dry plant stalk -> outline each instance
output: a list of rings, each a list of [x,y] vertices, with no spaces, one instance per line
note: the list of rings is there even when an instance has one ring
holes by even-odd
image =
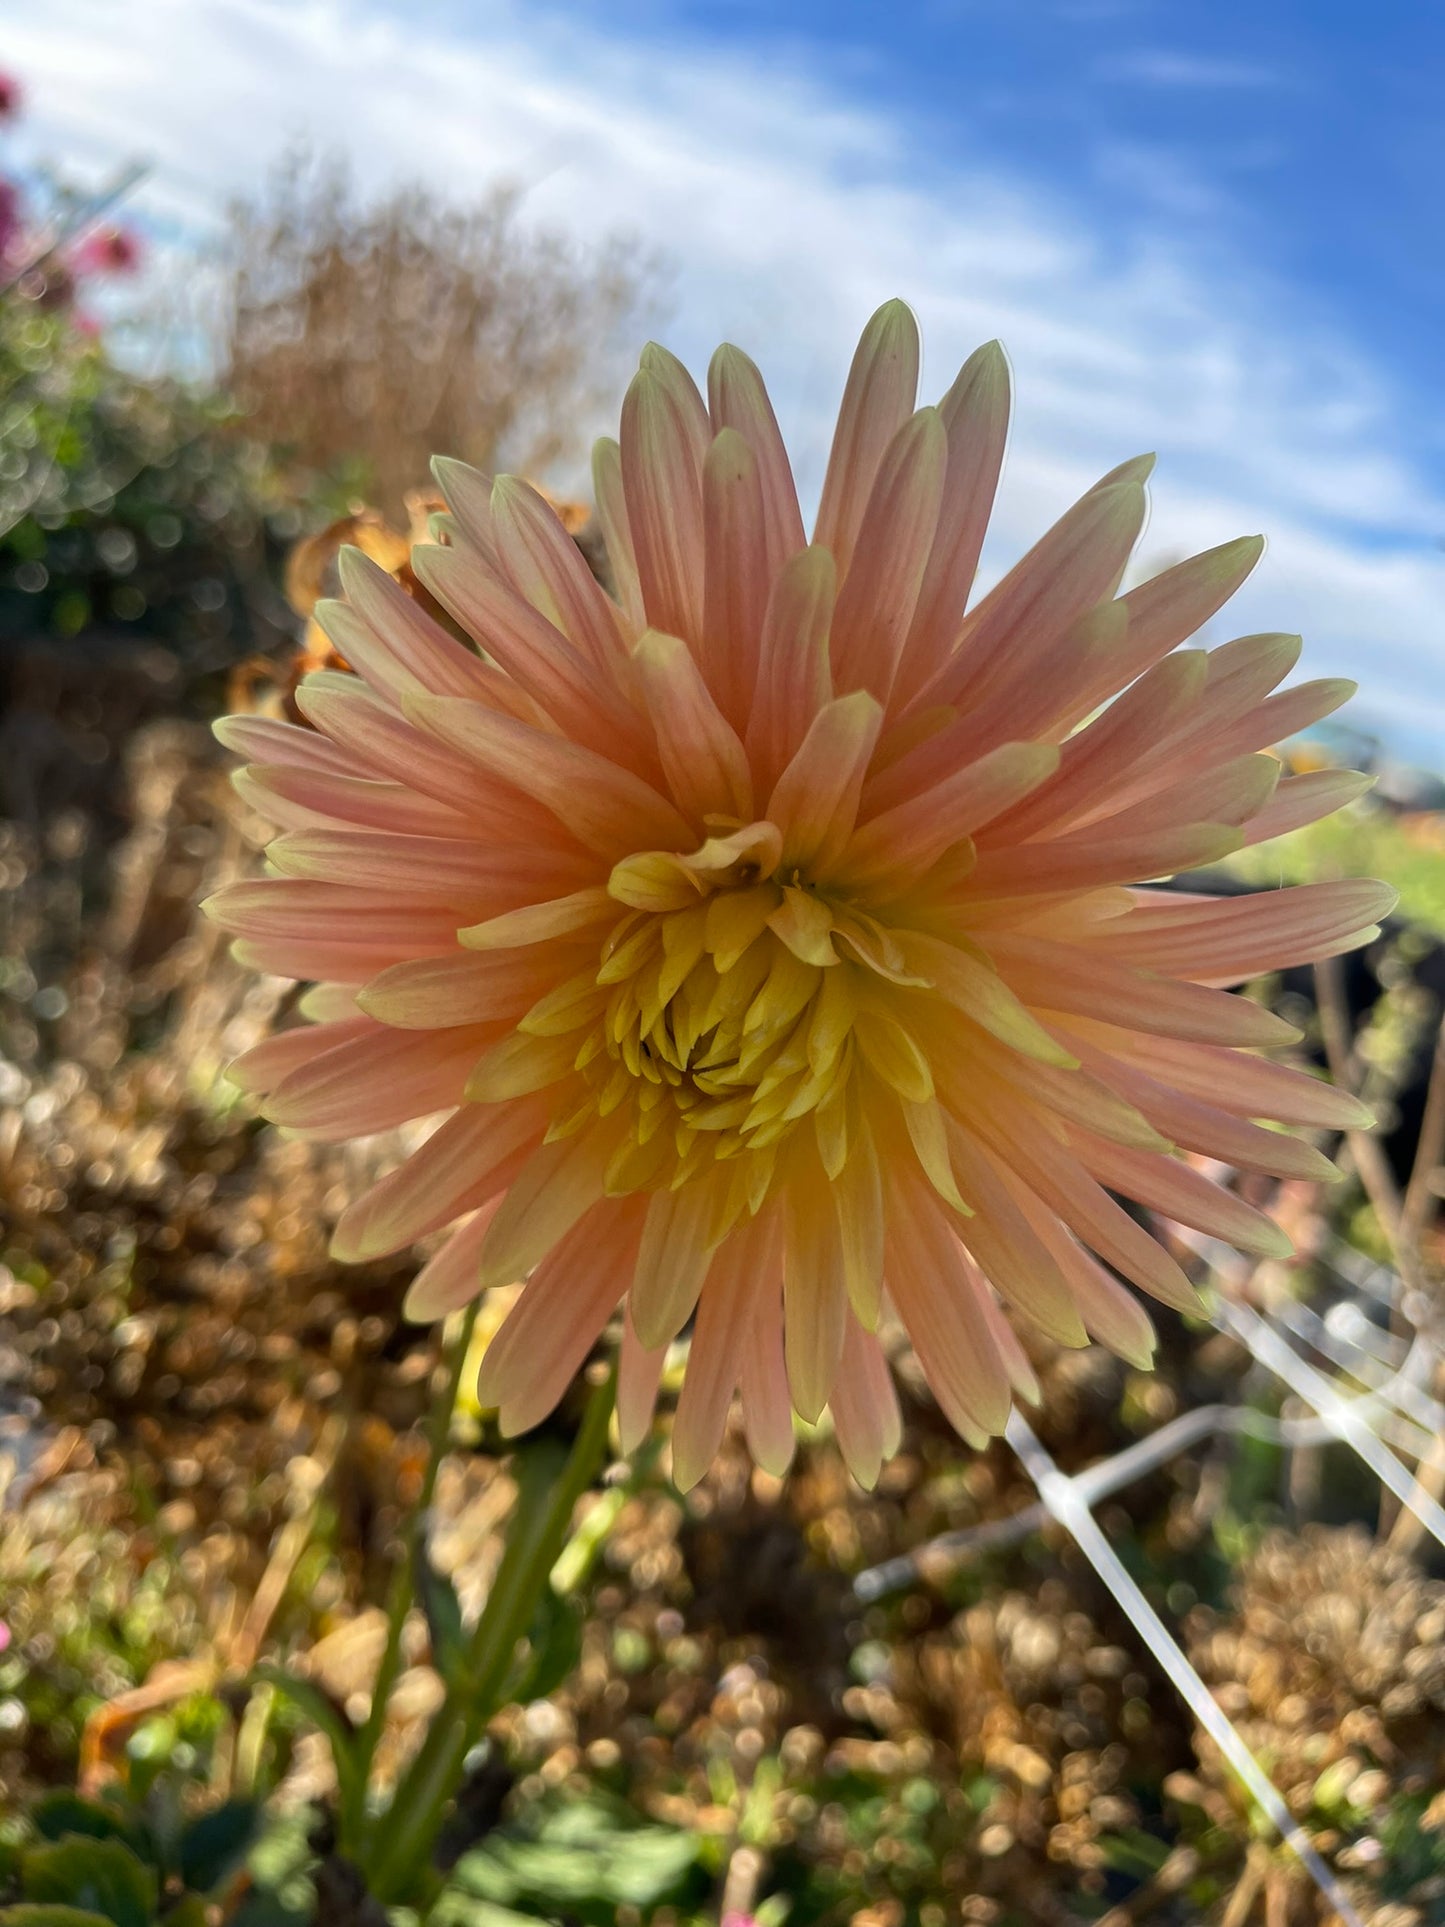
[[[496,184],[471,208],[449,205],[418,185],[367,205],[358,199],[344,165],[296,154],[283,163],[261,201],[232,210],[232,258],[223,346],[227,382],[255,432],[312,474],[353,477],[393,522],[402,519],[405,491],[426,482],[431,455],[447,452],[489,470],[501,459],[533,475],[575,454],[595,407],[611,394],[623,335],[631,337],[647,305],[650,266],[630,241],[606,235],[590,250],[524,221],[519,189]]]
[[[1424,1113],[1412,1168],[1402,1194],[1377,1139],[1367,1131],[1346,1134],[1356,1171],[1391,1249],[1395,1267],[1407,1289],[1432,1308],[1432,1317],[1439,1317],[1441,1280],[1426,1245],[1439,1208],[1441,1171],[1445,1168],[1445,1017],[1442,1013],[1436,1036]],[[1355,1088],[1351,1026],[1337,959],[1315,965],[1318,1008],[1332,1079],[1347,1089]],[[1414,1509],[1394,1505],[1388,1492],[1382,1496],[1381,1527],[1392,1550],[1413,1551],[1423,1527]],[[1445,1438],[1437,1438],[1431,1451],[1416,1469],[1417,1490],[1437,1504],[1445,1493]]]

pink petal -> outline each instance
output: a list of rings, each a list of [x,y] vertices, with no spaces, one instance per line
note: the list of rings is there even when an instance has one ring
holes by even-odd
[[[770,1254],[753,1227],[727,1239],[714,1253],[700,1296],[695,1326],[672,1435],[673,1480],[680,1491],[690,1490],[708,1470],[722,1438],[732,1395],[739,1382],[754,1315],[754,1304]]]
[[[635,658],[647,704],[655,724],[664,777],[681,811],[701,826],[710,815],[750,819],[753,813],[751,772],[743,745],[721,711],[688,648],[680,639],[648,630],[636,645]]]
[[[640,1341],[650,1350],[670,1343],[691,1316],[721,1234],[718,1185],[711,1177],[655,1194],[649,1205],[629,1297],[630,1314]]]
[[[595,579],[577,545],[549,504],[526,482],[515,476],[500,476],[493,485],[492,512],[500,568],[514,590],[601,672],[615,679],[623,662],[625,647],[616,609]]]
[[[1190,1095],[1219,1105],[1238,1115],[1266,1118],[1279,1122],[1342,1129],[1365,1129],[1375,1121],[1370,1110],[1351,1094],[1307,1073],[1231,1050],[1158,1037],[1137,1036],[1130,1031],[1100,1028],[1096,1036],[1106,1050],[1140,1063],[1144,1069],[1166,1077],[1170,1084]],[[1070,1026],[1071,1033],[1079,1030],[1077,1019]]]
[[[783,834],[782,866],[816,865],[821,870],[842,851],[853,831],[862,784],[883,716],[878,702],[864,691],[833,699],[817,712],[804,740],[775,785],[766,814]]]
[[[264,1095],[290,1075],[337,1047],[358,1037],[376,1034],[377,1027],[368,1019],[354,1016],[339,1022],[306,1024],[272,1034],[234,1059],[226,1068],[226,1079],[251,1094]]]
[[[620,1447],[625,1456],[638,1451],[651,1435],[660,1380],[668,1348],[665,1344],[649,1351],[642,1345],[633,1326],[629,1309],[625,1317],[620,1350],[616,1412]]]
[[[892,300],[879,309],[869,321],[856,352],[845,389],[825,477],[813,540],[833,552],[841,581],[851,564],[854,545],[884,455],[895,434],[915,410],[921,348],[915,319],[902,301]]]
[[[622,471],[627,509],[647,623],[697,647],[703,634],[704,553],[702,467],[711,433],[704,408],[681,364],[651,346],[625,397],[622,415]]]
[[[1367,879],[1343,879],[1204,903],[1148,903],[1099,928],[1092,942],[1107,958],[1125,960],[1144,969],[1212,980],[1226,975],[1241,980],[1339,952],[1387,914],[1397,900],[1394,889]],[[1200,1041],[1243,1041],[1208,1037]]]
[[[774,580],[763,624],[755,700],[748,720],[746,742],[761,788],[770,787],[797,749],[816,713],[832,697],[828,644],[835,595],[836,569],[829,551],[815,545],[794,556]]]
[[[1076,891],[1161,878],[1217,861],[1240,847],[1241,833],[1231,826],[1205,823],[1154,833],[1147,832],[1116,838],[1092,830],[1020,848],[994,848],[981,852],[962,894],[984,902],[1053,891]]]
[[[1207,658],[1200,651],[1185,651],[1172,655],[1139,678],[1097,718],[1062,745],[1057,775],[996,823],[985,842],[1021,842],[1072,823],[1107,814],[1111,801],[1125,802],[1143,773],[1169,767],[1163,748],[1180,722],[1192,714],[1207,680]]]
[[[909,708],[979,700],[995,677],[1006,671],[1019,637],[1027,637],[1029,648],[1041,661],[1080,616],[1109,594],[1134,545],[1143,522],[1145,497],[1138,483],[1120,483],[1091,492],[1068,512],[965,619],[955,653],[919,691]]]
[[[735,430],[723,429],[708,448],[703,471],[705,568],[703,626],[699,658],[720,710],[738,729],[745,727],[753,701],[764,620],[772,577],[768,556],[768,530],[758,462],[746,440]]]
[[[1286,1233],[1268,1217],[1188,1166],[1168,1157],[1107,1143],[1075,1128],[1070,1131],[1071,1141],[1084,1167],[1105,1184],[1170,1218],[1256,1255],[1277,1259],[1291,1256],[1294,1248]]]
[[[1226,603],[1255,567],[1265,547],[1262,536],[1235,539],[1160,572],[1122,598],[1128,616],[1127,647],[1110,658],[1103,674],[1074,691],[1068,720],[1077,720],[1195,633]]]
[[[792,1460],[796,1444],[783,1345],[781,1289],[775,1259],[761,1274],[765,1281],[756,1304],[752,1328],[745,1346],[741,1383],[744,1429],[750,1453],[757,1464],[774,1477],[782,1477]]]
[[[771,578],[806,542],[789,460],[763,380],[756,366],[744,352],[726,343],[715,352],[708,373],[709,407],[714,434],[728,428],[739,432],[755,456],[762,490],[767,572]]]
[[[536,949],[456,953],[433,958],[411,958],[389,967],[368,981],[358,996],[359,1007],[381,1022],[411,1031],[503,1020],[514,1022],[588,952],[575,946],[539,954]]]
[[[695,841],[686,821],[667,800],[641,778],[593,750],[534,729],[471,703],[416,697],[407,706],[432,735],[464,752],[497,779],[540,803],[583,844],[612,860],[641,848],[668,847],[684,851]]]
[[[646,760],[649,752],[641,719],[619,694],[614,678],[467,551],[426,545],[414,551],[414,565],[422,582],[467,630],[484,641],[488,651],[569,739],[597,750],[615,744],[631,761]],[[451,692],[431,691],[444,698]]]
[[[341,585],[359,622],[349,625],[343,651],[349,664],[384,694],[396,698],[410,688],[426,688],[433,692],[486,700],[495,681],[477,655],[440,626],[391,574],[354,547],[344,546],[337,557]],[[338,605],[318,605],[318,617],[327,627],[321,611]]]
[[[467,758],[434,741],[394,712],[357,677],[321,672],[306,677],[296,693],[297,706],[320,731],[361,759],[360,775],[388,777],[454,808],[488,804],[494,788]]]
[[[480,1287],[478,1264],[481,1244],[498,1201],[494,1200],[464,1220],[413,1279],[403,1305],[404,1316],[416,1323],[430,1322],[463,1308],[479,1295]]]
[[[793,1405],[805,1420],[815,1421],[828,1400],[841,1356],[849,1309],[842,1242],[830,1187],[820,1171],[793,1184],[786,1193],[784,1225],[784,1336],[787,1373]]]
[[[603,1194],[603,1172],[614,1145],[609,1134],[595,1130],[535,1148],[513,1180],[483,1245],[481,1271],[484,1288],[523,1278]],[[538,1097],[516,1100],[521,1107],[547,1101],[545,1092]],[[483,1107],[503,1113],[512,1106]]]
[[[1006,443],[1010,403],[1009,371],[1002,349],[996,341],[984,345],[971,356],[938,408],[947,434],[947,468],[932,550],[895,682],[894,701],[902,706],[946,662],[961,629],[991,512]]]
[[[829,1400],[838,1442],[849,1471],[865,1490],[872,1490],[884,1462],[893,1457],[901,1441],[902,1427],[896,1392],[888,1366],[879,1342],[850,1318],[847,1325],[841,1361]]]
[[[987,1140],[999,1169],[1009,1169],[1079,1238],[1140,1288],[1173,1308],[1197,1314],[1201,1309],[1200,1300],[1180,1268],[1157,1240],[1139,1225],[1066,1149],[1040,1128],[1021,1128],[999,1108],[971,1119],[976,1135]]]
[[[1250,847],[1296,830],[1327,816],[1357,800],[1372,788],[1376,779],[1373,775],[1347,770],[1320,770],[1282,778],[1270,802],[1247,824],[1244,847]]]
[[[856,535],[852,559],[838,595],[830,642],[833,687],[842,692],[865,687],[886,706],[910,627],[934,541],[948,455],[947,437],[937,409],[920,409],[899,430],[885,452]]]
[[[399,1166],[351,1203],[341,1215],[331,1242],[331,1255],[341,1262],[364,1262],[401,1250],[469,1210],[478,1208],[513,1180],[547,1124],[546,1101],[533,1097],[502,1107],[463,1106]]]
[[[929,1383],[951,1423],[966,1436],[981,1443],[1004,1429],[1011,1403],[1008,1377],[981,1304],[980,1286],[969,1274],[952,1224],[921,1179],[910,1178],[894,1187],[893,1202],[896,1216],[890,1229],[887,1260],[889,1291]]]
[[[468,1027],[439,1033],[368,1029],[368,1033],[342,1043],[308,1065],[297,1068],[269,1093],[264,1110],[272,1122],[316,1139],[337,1140],[370,1135],[459,1104],[470,1067],[495,1033],[486,1027]]]
[[[295,939],[382,947],[415,942],[419,948],[453,939],[456,919],[447,908],[428,905],[398,905],[384,893],[311,880],[273,878],[227,885],[203,902],[203,912],[223,929],[251,938]]]
[[[224,747],[248,761],[326,773],[343,777],[356,776],[356,758],[314,730],[266,717],[251,715],[233,715],[220,718],[212,724],[212,732]]]
[[[503,1436],[513,1436],[531,1428],[550,1413],[575,1377],[624,1295],[640,1232],[641,1199],[605,1200],[593,1206],[560,1240],[534,1272],[502,1326],[486,1348],[476,1391],[482,1406],[497,1407]]]
[[[292,832],[268,845],[268,860],[284,875],[407,897],[419,896],[438,906],[472,915],[488,906],[535,901],[537,889],[564,890],[595,867],[579,854],[462,838],[421,837],[354,830]]]
[[[245,801],[273,823],[301,830],[347,824],[404,834],[454,836],[469,823],[463,811],[395,783],[323,773],[300,767],[250,767],[232,773],[232,784]]]
[[[593,490],[610,568],[627,626],[635,633],[647,624],[626,502],[620,445],[610,438],[600,438],[594,445],[592,465]]]
[[[1089,1017],[1136,1031],[1209,1043],[1265,1048],[1297,1041],[1298,1031],[1261,1006],[1231,994],[1156,976],[1106,955],[1099,946],[1082,955],[1077,947],[1021,934],[982,932],[979,941],[1015,994],[1031,1007]]]
[[[951,774],[930,791],[871,818],[856,831],[837,866],[837,875],[850,887],[886,895],[900,895],[949,849],[1006,811],[1051,776],[1059,764],[1059,750],[1048,743],[1007,743]]]

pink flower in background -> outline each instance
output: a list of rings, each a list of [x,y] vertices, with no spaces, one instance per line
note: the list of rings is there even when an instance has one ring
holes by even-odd
[[[113,226],[99,230],[87,237],[76,251],[74,258],[76,268],[82,273],[107,275],[135,273],[144,253],[135,231]]]
[[[758,1462],[781,1471],[793,1450],[793,1416],[830,1412],[849,1467],[868,1484],[899,1443],[899,1412],[878,1325],[890,1308],[950,1421],[979,1447],[1038,1386],[1011,1319],[1070,1346],[1095,1338],[1145,1365],[1154,1331],[1115,1272],[1169,1305],[1198,1306],[1186,1276],[1115,1194],[1258,1254],[1288,1254],[1281,1228],[1178,1154],[1289,1178],[1333,1173],[1313,1146],[1254,1120],[1338,1126],[1362,1121],[1353,1098],[1256,1054],[1299,1033],[1225,985],[1362,942],[1394,893],[1368,881],[1324,883],[1221,902],[1146,887],[1328,813],[1367,785],[1352,773],[1286,774],[1267,747],[1336,709],[1353,686],[1333,679],[1274,693],[1298,659],[1299,638],[1270,634],[1179,650],[1245,581],[1263,544],[1245,536],[1118,593],[1145,515],[1146,456],[1105,475],[991,591],[968,606],[1006,441],[1010,377],[997,343],[976,351],[937,406],[917,407],[920,343],[912,314],[894,301],[871,320],[852,366],[810,542],[772,408],[755,364],[732,346],[713,357],[706,399],[674,356],[650,346],[594,473],[617,599],[604,595],[553,512],[525,482],[439,463],[449,514],[412,566],[474,650],[355,549],[340,553],[346,599],[315,612],[354,674],[311,674],[296,698],[312,729],[239,716],[217,730],[249,762],[241,792],[285,833],[269,845],[270,875],[226,888],[206,906],[254,969],[317,983],[301,1004],[312,1024],[266,1040],[233,1068],[281,1126],[342,1140],[445,1112],[440,1128],[341,1216],[334,1253],[364,1262],[454,1227],[411,1288],[411,1315],[440,1317],[492,1285],[529,1281],[486,1354],[478,1394],[513,1434],[545,1417],[616,1310],[626,1304],[618,1410],[625,1450],[646,1435],[666,1347],[696,1315],[672,1441],[674,1477],[693,1484],[715,1453],[735,1389]]]
[[[24,99],[24,92],[18,80],[12,75],[6,72],[0,71],[0,122],[12,119],[18,116]]]
[[[0,1653],[6,1652],[11,1642],[11,1632],[7,1623],[0,1619]]]
[[[5,256],[20,233],[22,222],[22,199],[20,191],[15,183],[0,176],[0,258]]]

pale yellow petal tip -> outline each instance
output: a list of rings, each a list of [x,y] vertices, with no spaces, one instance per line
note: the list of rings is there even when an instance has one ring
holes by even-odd
[[[1108,472],[1095,486],[1096,491],[1125,484],[1132,484],[1141,488],[1151,477],[1157,462],[1157,455],[1151,451],[1126,460]]]
[[[375,575],[387,573],[355,544],[343,543],[336,550],[336,568],[344,592],[348,595],[354,595],[354,585]],[[330,604],[333,609],[337,606],[335,598],[330,598]],[[320,603],[313,612],[319,617]]]
[[[796,1436],[789,1438],[786,1448],[774,1450],[771,1443],[750,1441],[750,1450],[759,1469],[772,1478],[781,1479],[788,1473],[796,1453]]]
[[[1152,1336],[1148,1342],[1136,1345],[1128,1344],[1116,1334],[1110,1341],[1107,1348],[1137,1370],[1148,1373],[1154,1371],[1157,1348],[1157,1338]]]
[[[490,490],[492,480],[484,472],[457,457],[441,455],[431,457],[430,470],[438,486],[449,500],[458,489],[473,490],[478,488]]]
[[[866,1460],[844,1454],[847,1472],[862,1491],[869,1494],[875,1490],[884,1462],[881,1455],[870,1454]]]
[[[690,1455],[680,1454],[675,1437],[672,1446],[671,1478],[675,1489],[684,1496],[698,1485],[708,1470],[709,1463],[706,1458],[694,1458]]]
[[[744,435],[735,427],[723,426],[711,439],[704,460],[704,472],[709,484],[735,482],[753,474],[757,468],[757,460],[753,448]]]
[[[613,1416],[612,1431],[616,1440],[618,1456],[625,1459],[633,1458],[650,1439],[654,1420],[653,1408],[649,1405],[639,1413],[630,1413],[619,1406]]]
[[[1262,1259],[1273,1261],[1287,1261],[1295,1255],[1295,1246],[1291,1237],[1274,1221],[1268,1220],[1258,1228],[1255,1235],[1247,1246],[1239,1247]]]
[[[891,297],[876,310],[865,327],[863,339],[877,338],[881,346],[891,339],[904,338],[918,339],[919,334],[917,319],[908,303],[900,297]]]
[[[402,1305],[402,1315],[408,1322],[419,1325],[432,1324],[461,1308],[453,1295],[444,1292],[434,1297],[426,1288],[426,1279],[418,1278],[405,1294]]]
[[[364,1226],[359,1233],[346,1225],[343,1219],[337,1226],[328,1245],[328,1256],[335,1262],[346,1264],[362,1264],[385,1254],[385,1242],[367,1237]]]

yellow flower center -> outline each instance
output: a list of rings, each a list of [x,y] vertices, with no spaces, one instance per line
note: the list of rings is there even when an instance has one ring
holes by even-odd
[[[688,1165],[775,1145],[803,1115],[844,1100],[853,1054],[850,1028],[854,1005],[842,970],[801,960],[766,923],[783,896],[773,885],[720,892],[704,905],[659,915],[640,912],[620,923],[609,939],[597,979],[611,991],[601,1025],[584,1048],[602,1114],[630,1103],[640,1144],[666,1131],[678,1158]]]

